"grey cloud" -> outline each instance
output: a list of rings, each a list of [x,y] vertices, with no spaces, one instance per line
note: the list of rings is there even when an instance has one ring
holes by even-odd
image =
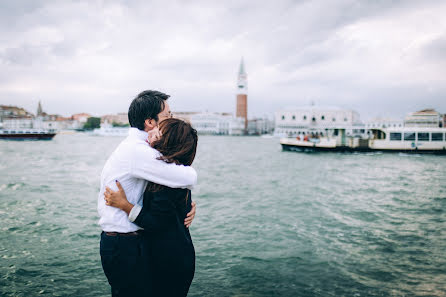
[[[324,42],[331,37],[341,27],[369,18],[385,15],[390,15],[395,12],[407,9],[417,9],[421,6],[419,1],[365,1],[343,0],[341,1],[318,1],[290,2],[284,7],[273,12],[281,17],[271,18],[268,12],[258,15],[246,9],[239,17],[246,23],[250,23],[252,29],[257,23],[266,24],[268,26],[259,26],[259,29],[253,32],[254,38],[257,42],[267,46],[267,63],[279,64],[286,69],[308,63],[322,62],[335,56],[337,49],[333,48],[328,49],[324,48]],[[277,31],[273,29],[283,26],[284,30]],[[428,1],[434,3],[440,1]]]
[[[446,63],[446,31],[445,34],[435,39],[423,48],[423,54],[430,60],[438,61],[441,62]]]
[[[172,94],[172,103],[176,108],[186,110],[202,109],[230,111],[234,108],[234,93],[236,74],[240,57],[244,55],[248,72],[250,113],[261,114],[289,105],[308,104],[308,100],[328,102],[332,105],[349,105],[362,110],[366,108],[400,110],[402,101],[395,98],[406,98],[411,102],[423,102],[446,109],[440,99],[446,92],[433,82],[434,93],[426,91],[431,83],[393,86],[394,82],[381,80],[358,82],[358,73],[370,73],[379,78],[381,70],[367,65],[352,65],[350,69],[345,68],[335,69],[330,65],[340,59],[351,59],[343,53],[345,45],[336,36],[337,32],[346,26],[368,20],[397,18],[401,12],[418,10],[441,4],[441,1],[358,1],[350,0],[328,1],[260,1],[253,5],[251,1],[212,2],[208,1],[109,1],[10,1],[0,3],[0,60],[4,69],[0,75],[0,101],[8,103],[11,97],[20,97],[20,103],[26,106],[26,95],[13,90],[25,78],[39,86],[39,97],[46,98],[46,107],[54,106],[54,112],[69,113],[81,110],[100,113],[105,111],[101,106],[107,105],[108,112],[125,110],[129,99],[140,90],[148,88],[161,88]],[[432,61],[444,61],[445,38],[441,37],[421,50],[423,55]],[[25,33],[40,27],[53,30],[56,37],[47,41],[31,40],[33,36]],[[382,102],[381,106],[369,104],[369,100]],[[318,67],[319,71],[315,73],[307,70]],[[63,86],[64,93],[53,86]]]
[[[48,1],[40,0],[31,1],[23,0],[18,0],[16,1],[2,1],[0,5],[0,23],[7,24],[9,28],[15,24],[18,18],[20,18],[27,14],[30,14],[44,5],[48,4]]]
[[[28,47],[21,47],[19,48],[8,48],[0,52],[0,61],[5,64],[14,64],[29,65],[32,63],[33,59],[33,53],[37,52]]]
[[[65,42],[61,42],[54,44],[55,45],[51,48],[51,52],[55,55],[57,56],[70,57],[75,55],[77,51],[76,45],[70,42],[64,41]]]

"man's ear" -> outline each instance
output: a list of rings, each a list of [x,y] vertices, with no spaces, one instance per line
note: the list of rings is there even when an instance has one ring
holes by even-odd
[[[154,119],[146,119],[145,122],[145,130],[148,131],[149,131],[158,126],[157,120],[156,122]]]

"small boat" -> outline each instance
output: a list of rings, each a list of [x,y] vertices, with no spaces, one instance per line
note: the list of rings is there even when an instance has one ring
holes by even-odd
[[[100,128],[96,129],[93,130],[92,134],[98,136],[111,136],[124,137],[128,136],[129,131],[129,127],[105,127],[101,126]]]
[[[119,127],[114,126],[107,121],[103,122],[105,123],[101,123],[100,128],[97,128],[93,130],[91,134],[97,136],[109,136],[124,137],[128,136],[129,131],[130,127],[126,126],[126,127]]]
[[[56,131],[54,130],[36,129],[0,129],[0,139],[15,140],[50,140],[56,135]]]
[[[329,151],[352,152],[386,152],[417,153],[446,154],[446,128],[404,127],[394,128],[385,128],[369,129],[365,134],[367,137],[357,135],[355,136],[347,136],[344,129],[327,129],[325,135],[316,134],[303,137],[291,138],[281,138],[280,142],[283,150],[292,151]]]

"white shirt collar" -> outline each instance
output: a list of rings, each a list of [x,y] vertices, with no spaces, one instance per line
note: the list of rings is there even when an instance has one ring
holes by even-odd
[[[131,127],[129,130],[129,136],[132,137],[145,141],[148,139],[148,133],[142,130],[140,130],[137,128]]]

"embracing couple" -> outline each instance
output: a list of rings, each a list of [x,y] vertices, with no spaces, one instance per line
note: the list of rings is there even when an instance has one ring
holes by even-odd
[[[191,199],[190,189],[197,183],[197,172],[190,166],[195,158],[198,138],[196,130],[188,123],[172,117],[167,100],[169,96],[157,91],[143,91],[130,104],[128,115],[130,126],[128,137],[122,141],[108,159],[101,174],[101,185],[98,202],[99,224],[102,229],[100,245],[100,251],[102,266],[111,288],[112,296],[186,296],[193,278],[195,269],[195,251],[188,228],[195,215],[195,204]]]

